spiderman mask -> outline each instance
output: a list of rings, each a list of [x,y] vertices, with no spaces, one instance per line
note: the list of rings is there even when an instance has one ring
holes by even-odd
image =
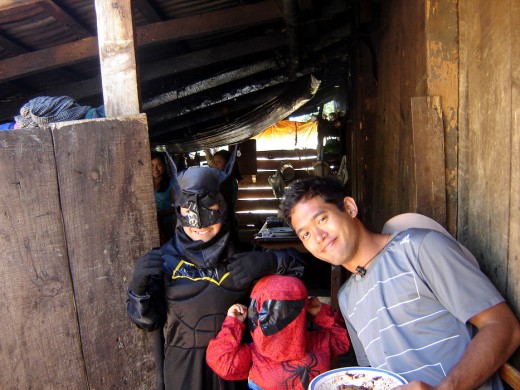
[[[277,275],[269,275],[258,281],[251,294],[251,302],[248,309],[248,325],[256,346],[263,355],[275,360],[286,360],[288,356],[292,358],[303,355],[305,351],[305,339],[304,335],[306,322],[307,290],[299,278]]]
[[[301,299],[297,300],[267,300],[263,302],[259,312],[257,309],[257,301],[253,298],[248,310],[248,324],[251,331],[254,331],[259,324],[262,332],[265,336],[271,336],[282,330],[299,316],[305,305],[305,300]]]

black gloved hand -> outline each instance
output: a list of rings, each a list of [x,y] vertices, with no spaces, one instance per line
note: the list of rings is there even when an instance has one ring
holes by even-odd
[[[238,288],[247,288],[254,280],[266,275],[276,273],[278,266],[277,256],[273,252],[265,251],[255,251],[253,252],[236,253],[233,257],[229,258],[229,263],[227,268],[230,273],[230,275]]]
[[[152,276],[162,279],[163,272],[163,266],[164,260],[162,256],[162,252],[158,249],[152,249],[137,260],[133,273],[130,285],[130,290],[137,295],[143,295],[149,292],[149,287]]]

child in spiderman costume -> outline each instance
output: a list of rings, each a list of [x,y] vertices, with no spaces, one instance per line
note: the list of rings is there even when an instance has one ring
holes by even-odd
[[[307,290],[301,280],[292,276],[270,275],[260,279],[252,290],[249,309],[239,303],[230,307],[222,328],[217,337],[210,341],[206,356],[209,366],[221,377],[230,380],[249,379],[249,389],[266,390],[307,390],[311,380],[318,375],[330,369],[331,358],[347,352],[350,346],[349,338],[343,319],[326,304],[321,304],[318,298],[308,298]],[[246,326],[244,322],[246,317],[253,342],[248,344],[241,343],[243,333]],[[306,330],[306,314],[310,315],[319,330]]]
[[[177,215],[177,224],[173,237],[159,249],[153,249],[137,260],[128,291],[127,311],[131,319],[139,328],[149,331],[162,327],[165,340],[163,370],[165,390],[227,390],[247,387],[247,383],[233,382],[221,379],[207,366],[205,357],[207,345],[220,329],[228,307],[235,302],[247,300],[253,280],[271,273],[284,273],[301,277],[303,273],[303,263],[296,250],[236,253],[231,241],[227,221],[226,204],[219,190],[220,185],[226,178],[229,170],[222,171],[207,167],[192,167],[178,173],[174,164],[170,161],[173,174],[175,203]]]

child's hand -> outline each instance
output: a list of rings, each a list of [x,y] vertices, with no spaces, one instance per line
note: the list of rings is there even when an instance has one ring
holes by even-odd
[[[241,304],[233,304],[228,310],[227,315],[230,316],[237,318],[239,321],[244,322],[247,316],[247,307]]]
[[[308,304],[307,313],[313,317],[315,317],[320,312],[321,308],[321,303],[318,297],[310,297],[308,301]]]

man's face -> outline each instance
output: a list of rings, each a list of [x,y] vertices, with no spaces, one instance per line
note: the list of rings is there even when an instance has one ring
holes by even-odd
[[[291,222],[292,226],[305,247],[313,256],[334,265],[339,265],[344,266],[357,254],[359,243],[359,227],[355,222],[356,213],[352,214],[348,213],[349,207],[353,204],[355,208],[355,203],[352,198],[346,197],[344,201],[345,211],[339,210],[335,204],[327,203],[319,196],[299,201],[294,207],[291,214]]]
[[[184,231],[188,237],[195,241],[199,240],[205,242],[209,241],[218,234],[222,227],[222,223],[218,223],[205,227],[198,228],[187,226],[183,226]],[[186,216],[188,215],[189,209],[180,207],[181,215]],[[220,205],[216,204],[209,207],[210,210],[219,210],[219,206]]]

